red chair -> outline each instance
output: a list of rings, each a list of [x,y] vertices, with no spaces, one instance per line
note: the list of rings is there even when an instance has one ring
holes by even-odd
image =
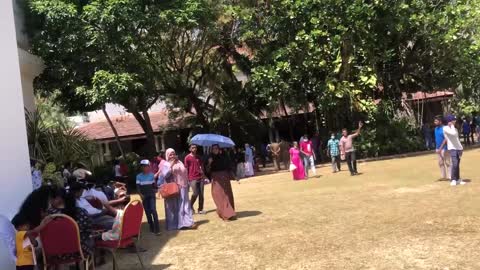
[[[106,249],[112,253],[114,269],[119,270],[116,254],[117,249],[122,248],[126,248],[134,245],[139,260],[143,270],[145,268],[139,252],[138,246],[138,242],[140,238],[141,227],[143,214],[143,206],[140,200],[133,200],[126,206],[124,210],[124,214],[120,224],[119,235],[119,240],[111,241],[96,241],[96,248]]]
[[[93,258],[83,253],[80,240],[80,233],[77,222],[67,215],[59,214],[55,214],[52,221],[47,224],[40,233],[40,238],[42,245],[42,249],[44,264],[44,270],[46,270],[51,266],[56,266],[77,263],[85,263],[85,269],[88,270]],[[95,268],[93,264],[92,270]]]

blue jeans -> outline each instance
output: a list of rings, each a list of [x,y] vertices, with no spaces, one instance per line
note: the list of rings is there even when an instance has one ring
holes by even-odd
[[[151,232],[159,232],[159,223],[158,216],[156,208],[156,198],[154,194],[153,195],[149,195],[143,196],[143,205],[147,219],[150,229]]]
[[[456,181],[460,180],[460,163],[463,152],[463,150],[449,150],[451,157],[451,163],[452,161],[451,170],[451,180],[456,180]]]
[[[311,156],[303,156],[303,160],[305,173],[305,176],[308,176],[309,168],[311,168],[314,174],[315,175],[316,175],[316,171],[314,159],[313,155]]]

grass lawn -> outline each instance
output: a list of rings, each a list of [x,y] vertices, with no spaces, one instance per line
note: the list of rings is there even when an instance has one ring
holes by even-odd
[[[142,254],[145,263],[152,269],[347,269],[480,269],[480,198],[479,171],[480,149],[464,152],[461,169],[462,177],[471,181],[465,186],[450,187],[449,182],[438,181],[439,172],[435,155],[358,164],[361,175],[350,177],[346,171],[333,175],[329,167],[319,168],[320,177],[294,183],[289,172],[263,176],[241,181],[241,183],[232,182],[239,219],[233,222],[223,222],[216,216],[209,186],[206,187],[206,209],[209,213],[203,216],[195,215],[195,220],[201,224],[197,231],[163,232],[160,237],[145,233],[141,243],[148,251]],[[140,269],[136,256],[120,250],[120,268],[125,269]],[[164,210],[163,201],[159,199],[157,207],[163,225]],[[110,263],[100,269],[111,269]],[[343,163],[343,170],[348,169]]]

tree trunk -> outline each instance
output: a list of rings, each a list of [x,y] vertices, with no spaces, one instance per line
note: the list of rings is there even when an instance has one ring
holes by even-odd
[[[288,128],[289,126],[289,133],[291,141],[292,142],[296,140],[294,138],[293,125],[291,121],[290,117],[286,108],[285,102],[282,98],[282,100],[280,100],[280,105],[284,113],[286,118],[287,118],[287,122],[289,123]]]
[[[208,120],[203,113],[204,113],[204,111],[199,100],[194,96],[193,95],[190,99],[191,102],[196,112],[196,117],[199,122],[202,126],[205,131],[208,132],[210,131],[210,126]]]
[[[102,109],[104,115],[108,123],[114,134],[117,145],[118,148],[122,157],[125,157],[125,153],[124,153],[118,133],[106,110],[105,106],[103,106]]]
[[[320,119],[318,111],[318,105],[316,101],[313,102],[314,107],[314,111],[315,125],[315,132],[320,132],[320,128],[321,124],[320,123]]]
[[[151,122],[149,117],[148,112],[144,111],[141,113],[138,111],[133,111],[131,112],[138,122],[142,128],[145,133],[146,137],[147,145],[147,153],[149,157],[153,157],[156,151],[155,146],[155,139]]]

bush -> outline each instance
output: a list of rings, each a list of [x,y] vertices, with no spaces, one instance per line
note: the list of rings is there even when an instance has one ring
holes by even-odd
[[[91,163],[91,158],[96,151],[95,144],[92,142],[76,129],[66,125],[51,126],[44,122],[42,111],[32,112],[25,111],[28,140],[30,153],[30,157],[37,160],[43,164],[53,163],[57,169],[69,162],[74,164],[79,163],[87,165],[87,168]]]
[[[44,169],[42,174],[43,180],[43,184],[46,185],[50,184],[54,186],[61,187],[65,186],[64,185],[64,180],[61,174],[54,163],[50,162],[51,163],[47,163]]]
[[[424,150],[424,146],[414,120],[397,112],[394,116],[383,111],[376,115],[374,120],[367,126],[361,136],[358,138],[357,145],[358,152],[361,157],[374,157],[398,154]]]

